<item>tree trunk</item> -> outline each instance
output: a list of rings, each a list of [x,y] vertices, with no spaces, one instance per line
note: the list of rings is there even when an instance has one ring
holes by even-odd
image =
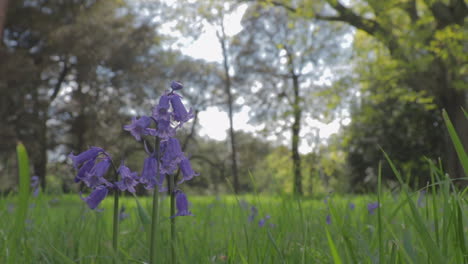
[[[3,44],[3,38],[4,28],[6,23],[6,19],[8,6],[8,0],[0,0],[0,46],[4,45]]]
[[[293,108],[293,115],[294,119],[292,127],[292,150],[291,148],[292,154],[293,167],[294,183],[294,189],[293,191],[295,195],[303,195],[302,184],[301,161],[301,158],[298,150],[299,146],[300,137],[299,137],[301,126],[301,118],[302,112],[300,107],[300,103],[299,86],[298,76],[293,74],[292,78],[293,80],[294,97]]]
[[[466,95],[466,91],[460,91],[453,89],[446,89],[444,94],[441,99],[441,107],[445,109],[450,118],[463,145],[465,150],[468,150],[468,121],[464,115],[462,108],[467,110]],[[466,176],[464,171],[452,142],[449,136],[448,132],[446,132],[445,141],[445,150],[446,170],[452,179],[459,178]]]
[[[226,34],[225,34],[223,22],[221,22],[221,34],[217,34],[219,40],[221,45],[223,57],[223,62],[225,77],[224,81],[225,87],[225,91],[227,95],[227,101],[229,120],[229,134],[231,150],[231,166],[233,178],[233,184],[235,194],[239,193],[240,189],[238,177],[238,173],[236,152],[236,148],[234,128],[233,121],[233,99],[231,85],[231,80],[229,72],[228,57],[226,43]]]

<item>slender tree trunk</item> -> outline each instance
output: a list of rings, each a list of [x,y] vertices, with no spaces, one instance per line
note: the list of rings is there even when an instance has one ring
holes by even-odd
[[[467,110],[466,93],[465,91],[460,91],[453,89],[446,89],[446,91],[442,97],[441,107],[446,109],[448,115],[453,123],[459,137],[463,145],[465,150],[468,150],[468,119],[464,115],[462,108]],[[468,175],[465,175],[464,171],[452,142],[447,132],[446,134],[445,141],[446,169],[452,179],[464,177]]]
[[[8,6],[8,0],[0,0],[0,46],[4,45],[3,44],[3,38],[4,28],[6,23],[6,19]]]
[[[225,82],[225,91],[227,95],[227,101],[229,120],[229,134],[231,150],[231,160],[234,190],[235,194],[239,193],[239,186],[238,173],[236,152],[236,148],[234,128],[233,121],[233,99],[231,85],[231,80],[229,72],[228,57],[226,43],[226,36],[222,19],[221,21],[221,34],[217,34],[219,40],[222,48],[223,58],[223,63],[225,75],[224,84]]]
[[[299,148],[300,136],[299,137],[301,126],[301,117],[302,113],[301,109],[300,104],[299,83],[297,75],[293,74],[292,78],[293,82],[294,95],[293,108],[293,115],[294,119],[292,127],[292,159],[293,163],[294,183],[294,195],[303,195],[302,184],[301,159],[298,148]]]

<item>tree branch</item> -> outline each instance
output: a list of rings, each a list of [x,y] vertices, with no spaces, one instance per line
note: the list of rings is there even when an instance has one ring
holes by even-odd
[[[65,59],[63,68],[60,74],[56,84],[54,88],[54,91],[51,97],[50,96],[49,104],[52,103],[57,96],[60,90],[61,86],[61,85],[65,79],[66,75],[68,74],[69,68],[66,60]]]

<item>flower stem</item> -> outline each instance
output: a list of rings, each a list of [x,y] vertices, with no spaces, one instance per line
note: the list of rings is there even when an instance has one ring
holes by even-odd
[[[156,252],[157,248],[156,237],[158,224],[159,214],[159,192],[156,186],[155,186],[153,194],[152,209],[151,233],[149,251],[150,249],[149,259],[149,263],[151,264],[155,264],[156,262]],[[156,177],[159,177],[159,153],[160,139],[156,136],[155,143],[155,147],[154,149],[155,153],[155,157],[157,161]]]
[[[113,248],[115,252],[115,254],[118,254],[118,243],[119,223],[119,190],[116,189],[114,192],[114,201],[113,228]]]
[[[175,251],[176,241],[176,233],[175,218],[177,217],[171,217],[171,225],[170,223],[171,229],[171,241],[170,245],[171,249],[171,264],[175,264],[176,262],[176,255]],[[170,202],[170,214],[171,216],[175,216],[175,182],[174,175],[170,175],[169,178],[169,182]]]
[[[151,231],[150,252],[150,264],[155,264],[156,262],[156,257],[155,259],[157,247],[155,246],[157,245],[156,240],[157,228],[158,224],[159,212],[158,194],[160,193],[158,191],[155,187],[153,194],[152,216]]]

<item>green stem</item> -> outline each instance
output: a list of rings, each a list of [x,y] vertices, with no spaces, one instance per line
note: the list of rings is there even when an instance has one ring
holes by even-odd
[[[171,264],[175,264],[176,262],[176,255],[175,250],[176,240],[175,217],[171,217],[171,244],[170,242],[171,249]],[[176,214],[175,211],[175,191],[174,186],[175,188],[175,182],[174,175],[170,175],[169,178],[170,179],[169,183],[170,187],[169,186],[170,196],[170,215],[173,216]]]
[[[116,189],[114,193],[114,206],[113,225],[113,248],[116,255],[118,254],[118,243],[119,223],[119,190]]]
[[[157,245],[156,240],[157,228],[158,224],[159,212],[158,194],[160,193],[158,191],[155,187],[153,194],[152,216],[151,231],[150,252],[150,264],[155,264],[156,262],[156,257],[155,259],[157,247],[155,246]]]
[[[150,264],[155,264],[156,262],[156,252],[157,248],[156,237],[158,224],[159,214],[159,192],[156,186],[155,186],[153,194],[152,209],[151,235],[150,241],[149,256],[150,256],[149,261]],[[156,155],[157,164],[156,177],[158,177],[159,173],[159,154],[160,140],[157,136],[155,142],[155,151]]]

